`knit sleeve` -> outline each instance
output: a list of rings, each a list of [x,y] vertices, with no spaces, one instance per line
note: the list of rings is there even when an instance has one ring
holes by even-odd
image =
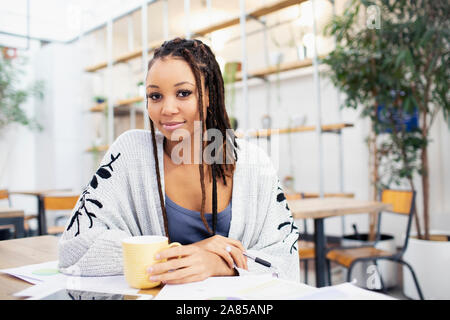
[[[98,169],[80,196],[65,227],[65,230],[59,242],[59,267],[62,273],[75,275],[90,276],[100,276],[123,274],[121,240],[139,231],[127,205],[129,201],[129,194],[126,181],[127,177],[126,152],[120,147],[124,144],[117,140],[106,153]]]
[[[258,162],[257,169],[252,169],[252,179],[257,181],[258,187],[258,191],[256,196],[257,202],[253,202],[252,206],[257,206],[257,211],[251,219],[252,221],[247,221],[246,228],[251,228],[251,238],[247,243],[247,253],[254,257],[258,257],[271,263],[272,268],[268,268],[247,258],[249,271],[255,273],[272,273],[276,271],[281,279],[282,278],[293,281],[300,281],[299,255],[298,254],[297,243],[299,235],[299,230],[295,223],[275,168],[272,162],[266,153],[258,148],[252,149],[254,154],[258,154]]]
[[[271,263],[272,268],[270,269],[252,260],[248,259],[249,272],[267,273],[276,271],[279,277],[293,281],[300,281],[299,256],[298,254],[297,243],[299,235],[298,229],[292,216],[279,180],[275,180],[271,195],[270,205],[266,213],[264,221],[258,237],[258,241],[251,247],[247,248],[247,253],[255,257],[258,257]]]

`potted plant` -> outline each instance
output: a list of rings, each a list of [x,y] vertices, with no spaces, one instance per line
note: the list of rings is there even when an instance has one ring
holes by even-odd
[[[96,96],[95,95],[94,100],[97,104],[101,104],[106,102],[107,100],[107,98],[103,96]]]
[[[417,208],[414,221],[418,239],[410,241],[404,258],[413,265],[425,296],[439,298],[440,292],[446,291],[446,298],[450,298],[448,289],[450,282],[442,282],[449,277],[442,270],[450,270],[450,248],[447,241],[446,251],[425,259],[421,253],[413,254],[420,247],[428,247],[428,253],[435,252],[430,248],[437,245],[443,250],[442,242],[434,241],[430,227],[429,198],[429,171],[428,148],[430,142],[430,129],[440,111],[445,119],[449,119],[450,105],[448,97],[450,27],[448,17],[450,13],[450,7],[446,1],[413,1],[401,0],[392,2],[387,0],[365,1],[353,0],[342,15],[335,17],[326,29],[326,34],[336,37],[336,48],[322,61],[330,67],[328,75],[337,88],[346,94],[344,107],[354,108],[362,107],[362,115],[371,118],[372,134],[369,140],[377,169],[373,182],[379,187],[401,186],[410,189],[422,191],[423,207]],[[360,16],[376,5],[378,15],[368,19],[377,19],[378,23],[374,25],[368,20],[361,24]],[[440,282],[427,281],[429,275],[438,275]],[[408,125],[415,113],[417,117],[416,125]],[[416,184],[415,177],[420,177],[421,189]],[[405,281],[410,273],[404,269]],[[386,110],[380,118],[380,108]],[[422,219],[417,215],[418,210],[422,212]],[[412,287],[404,282],[404,289]],[[404,291],[406,295],[412,296],[411,292]],[[425,262],[426,268],[420,266]]]

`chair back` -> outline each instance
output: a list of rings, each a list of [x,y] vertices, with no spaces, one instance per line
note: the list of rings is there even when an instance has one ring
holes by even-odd
[[[381,202],[392,205],[392,210],[386,212],[403,215],[408,218],[405,236],[405,241],[401,251],[402,251],[402,255],[406,250],[408,243],[411,228],[413,217],[415,210],[415,191],[401,190],[385,189],[381,191],[380,198]],[[378,218],[378,235],[381,235],[380,231],[381,217],[381,211]]]
[[[9,207],[11,207],[11,202],[9,196],[9,191],[6,189],[0,189],[0,200],[2,200],[7,199],[8,201]]]
[[[44,209],[47,210],[72,210],[75,206],[79,198],[79,195],[45,195],[43,197]]]

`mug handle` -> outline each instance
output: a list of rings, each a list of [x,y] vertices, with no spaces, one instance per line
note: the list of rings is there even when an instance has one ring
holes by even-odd
[[[169,244],[168,247],[169,248],[175,247],[178,246],[183,246],[178,242],[173,242]]]
[[[180,246],[181,246],[183,245],[178,242],[173,242],[169,244],[168,247],[169,248]],[[178,259],[182,258],[180,257],[182,256],[178,256]]]

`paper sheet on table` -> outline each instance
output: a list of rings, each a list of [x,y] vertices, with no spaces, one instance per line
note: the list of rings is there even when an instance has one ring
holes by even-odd
[[[58,271],[58,261],[51,261],[48,262],[37,264],[28,265],[19,267],[0,270],[0,272],[6,273],[16,277],[33,284],[37,284],[49,281],[64,281],[66,276]]]
[[[61,289],[77,290],[117,294],[137,294],[139,290],[130,287],[123,276],[88,277],[83,277],[65,276],[65,281],[49,281],[38,284],[21,291],[14,294],[14,296],[39,298],[39,297],[43,297]]]
[[[337,285],[328,287],[324,287],[317,290],[317,291],[299,298],[299,299],[304,300],[394,300],[396,299],[387,295],[375,292],[361,288],[351,283],[344,283]]]
[[[263,300],[268,299],[272,300],[277,299],[290,299],[307,294],[318,289],[300,283],[292,282],[274,278],[269,275],[247,275],[249,276],[231,277],[211,277],[203,281],[178,285],[165,285],[155,299],[158,300],[183,300],[187,299],[194,300],[217,299],[227,300],[240,299],[258,299]]]
[[[99,292],[123,294],[135,294],[140,290],[129,287],[123,275],[116,276],[94,277],[80,277],[64,275],[58,271],[58,261],[51,261],[43,263],[23,266],[15,268],[4,269],[0,271],[11,275],[35,285],[31,287],[14,294],[16,296],[24,296],[33,297],[41,293],[64,288],[68,289]]]

